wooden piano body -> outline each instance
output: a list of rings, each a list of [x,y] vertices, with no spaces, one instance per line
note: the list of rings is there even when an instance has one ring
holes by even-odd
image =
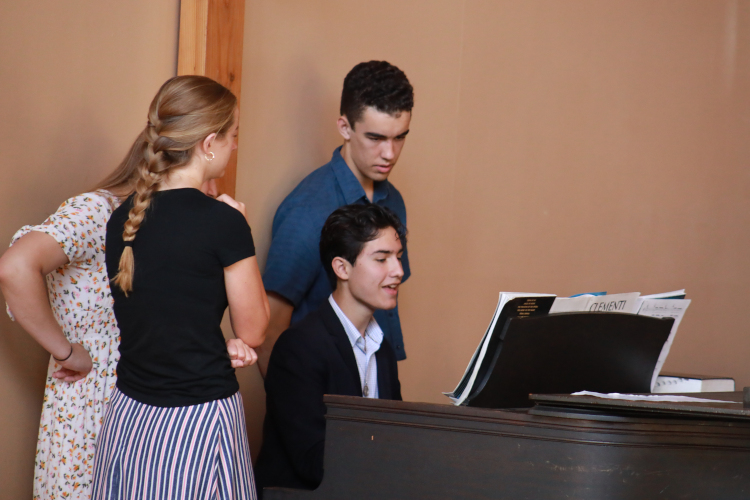
[[[263,500],[294,499],[472,499],[544,500],[549,499],[750,499],[750,410],[743,410],[742,404],[651,405],[566,396],[539,396],[533,409],[495,410],[432,404],[375,400],[327,395],[327,435],[325,451],[325,478],[316,491],[266,488]],[[742,393],[702,394],[730,401],[741,401]]]

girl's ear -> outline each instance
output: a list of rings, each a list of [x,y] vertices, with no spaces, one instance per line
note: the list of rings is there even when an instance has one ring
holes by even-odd
[[[200,145],[202,154],[206,154],[210,151],[214,141],[216,139],[217,135],[216,133],[211,133],[213,134],[208,135],[201,143]]]

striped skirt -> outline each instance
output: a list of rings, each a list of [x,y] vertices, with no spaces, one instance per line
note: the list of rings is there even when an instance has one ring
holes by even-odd
[[[186,407],[158,407],[137,402],[115,389],[99,437],[94,464],[92,500],[255,500],[256,496],[242,401],[239,392],[229,398]]]

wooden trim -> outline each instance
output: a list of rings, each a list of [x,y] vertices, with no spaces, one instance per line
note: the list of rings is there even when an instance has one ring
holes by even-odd
[[[178,75],[193,74],[208,76],[229,88],[240,101],[241,83],[245,1],[241,0],[182,0],[180,8],[180,28],[178,54]],[[219,192],[235,197],[236,177],[236,153],[230,160],[224,177],[216,181]]]
[[[209,0],[181,0],[180,9],[179,43],[178,48],[178,75],[187,75],[192,74],[205,75],[207,22]]]

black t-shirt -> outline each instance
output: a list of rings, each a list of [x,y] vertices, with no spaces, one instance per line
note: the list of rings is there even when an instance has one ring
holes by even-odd
[[[133,245],[135,267],[133,287],[127,298],[116,284],[111,283],[115,315],[121,331],[120,360],[117,369],[117,387],[126,395],[145,404],[167,407],[192,405],[229,397],[238,391],[239,387],[227,351],[220,325],[225,310],[228,305],[223,273],[224,268],[255,254],[250,228],[242,214],[234,208],[207,196],[197,189],[188,188],[156,192],[137,233]],[[111,281],[118,271],[120,257],[124,248],[122,234],[133,200],[132,196],[115,211],[107,225],[106,258],[108,275]]]

